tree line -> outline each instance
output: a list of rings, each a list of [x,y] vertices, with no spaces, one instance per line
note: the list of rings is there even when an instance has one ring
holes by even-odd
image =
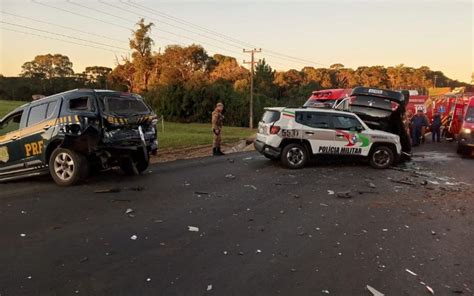
[[[226,107],[226,124],[238,126],[248,125],[250,76],[249,70],[240,65],[234,57],[218,54],[210,56],[202,46],[194,44],[188,46],[170,45],[162,52],[153,52],[154,42],[150,35],[153,25],[141,19],[128,43],[132,52],[131,57],[122,57],[113,68],[95,66],[87,67],[83,73],[74,73],[71,62],[68,57],[60,54],[37,55],[32,61],[24,63],[20,77],[0,77],[0,99],[16,99],[29,100],[33,94],[51,94],[74,88],[86,87],[95,88],[106,88],[140,93],[154,109],[168,120],[186,122],[208,122],[214,106],[218,101],[223,102]],[[300,70],[276,71],[263,59],[256,64],[254,80],[254,121],[261,117],[264,106],[302,105],[314,90],[333,88],[351,88],[359,85],[363,86],[394,89],[414,89],[426,94],[428,89],[434,87],[456,87],[469,85],[447,77],[440,71],[435,71],[425,66],[417,68],[409,67],[402,64],[390,67],[378,66],[363,66],[353,69],[338,63],[326,68],[305,67]]]

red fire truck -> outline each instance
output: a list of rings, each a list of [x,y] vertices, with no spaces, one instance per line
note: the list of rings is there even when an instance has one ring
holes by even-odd
[[[466,154],[474,156],[474,96],[472,96],[466,100],[462,100],[465,104],[463,110],[459,110],[460,114],[460,120],[461,124],[460,124],[458,132],[457,131],[456,136],[458,143],[458,147],[457,152],[461,154]],[[455,116],[459,115],[457,112]]]

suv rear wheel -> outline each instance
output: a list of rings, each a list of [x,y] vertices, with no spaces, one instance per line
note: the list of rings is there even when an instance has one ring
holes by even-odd
[[[88,168],[88,163],[86,157],[78,153],[68,149],[62,148],[56,148],[53,152],[50,158],[49,163],[49,167],[50,173],[52,177],[57,184],[61,186],[70,186],[78,183],[79,181],[87,176]]]
[[[395,161],[395,157],[393,151],[389,147],[385,146],[377,146],[379,147],[375,147],[370,155],[370,164],[373,168],[380,169],[384,169],[389,167]]]
[[[281,156],[281,160],[284,166],[291,169],[297,169],[301,168],[305,166],[308,160],[309,156],[307,149],[303,145],[296,143],[292,143],[284,147]]]

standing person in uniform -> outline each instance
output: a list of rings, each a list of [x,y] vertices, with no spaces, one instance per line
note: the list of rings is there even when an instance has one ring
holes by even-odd
[[[434,144],[435,140],[439,143],[440,141],[440,135],[442,122],[440,113],[438,112],[440,111],[435,111],[434,115],[432,119],[431,127],[432,135],[432,141]]]
[[[224,110],[224,106],[223,104],[219,102],[216,106],[215,110],[212,113],[212,130],[214,135],[213,146],[213,156],[220,156],[225,154],[221,151],[221,132],[223,125],[224,117],[222,114],[223,108]]]
[[[422,132],[424,128],[424,127],[428,126],[428,123],[425,115],[424,114],[422,109],[419,109],[416,114],[412,119],[411,121],[412,129],[412,145],[415,146],[419,146],[421,142]]]

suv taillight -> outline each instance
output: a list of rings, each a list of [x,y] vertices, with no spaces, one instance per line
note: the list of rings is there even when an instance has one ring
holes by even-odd
[[[280,130],[280,127],[278,126],[271,126],[270,130],[270,134],[278,134]]]

